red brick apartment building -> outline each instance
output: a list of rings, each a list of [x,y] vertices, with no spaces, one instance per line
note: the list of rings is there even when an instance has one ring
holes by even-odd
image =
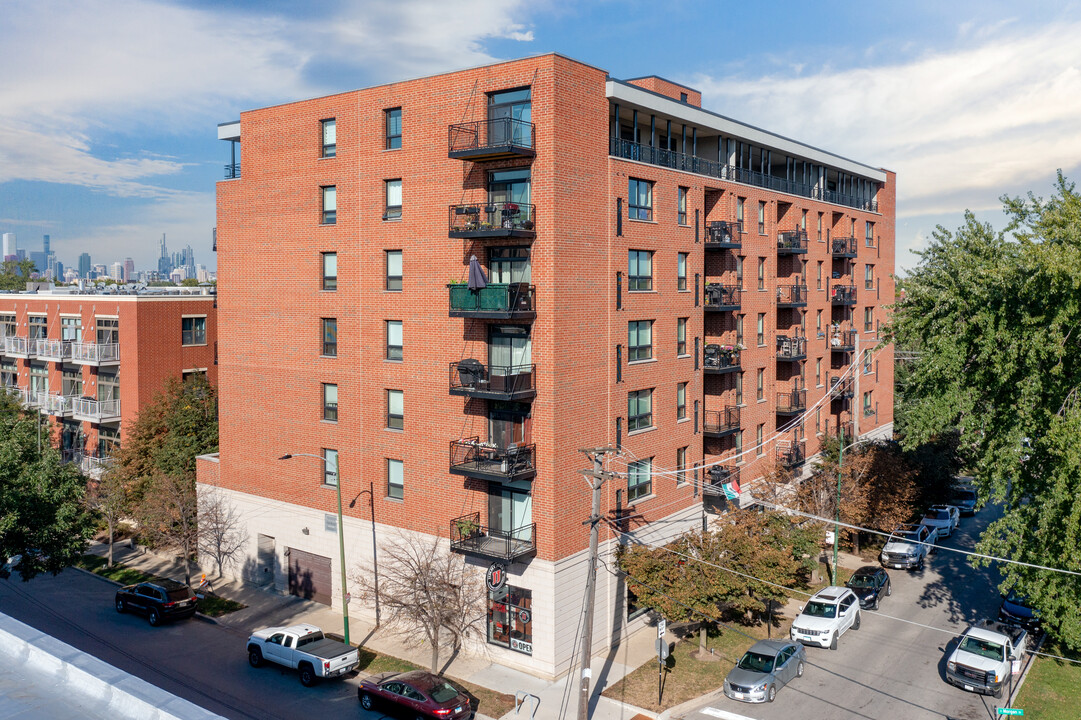
[[[108,293],[61,286],[27,292],[0,293],[0,383],[27,407],[37,408],[55,423],[55,441],[67,458],[81,463],[86,471],[96,470],[104,459],[121,445],[140,408],[160,392],[167,378],[203,372],[213,384],[217,382],[215,296],[200,288],[169,293],[162,289]]]
[[[221,487],[243,512],[250,535],[248,578],[309,595],[339,604],[335,483],[341,482],[348,564],[371,564],[371,503],[381,539],[403,530],[438,536],[480,568],[505,562],[510,586],[488,600],[487,644],[497,660],[547,677],[562,674],[571,662],[583,601],[591,491],[578,470],[591,465],[579,449],[619,445],[606,467],[623,474],[603,487],[603,512],[631,508],[630,532],[650,542],[700,525],[709,491],[740,477],[744,492],[778,463],[801,473],[826,432],[865,437],[892,433],[893,351],[875,347],[893,288],[895,175],[701,109],[700,92],[656,77],[617,81],[602,70],[552,54],[256,110],[218,128],[234,155],[217,190],[222,399],[220,454],[200,460],[200,484]],[[624,586],[601,567],[596,606],[596,651],[644,624]],[[472,290],[467,283],[472,256],[483,266],[487,286]],[[602,552],[610,556],[617,538],[605,527]],[[372,610],[354,601],[351,612],[370,618]],[[315,455],[280,462],[284,453]]]

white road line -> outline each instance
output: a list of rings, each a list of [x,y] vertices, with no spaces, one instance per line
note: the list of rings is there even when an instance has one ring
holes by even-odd
[[[699,711],[704,714],[719,718],[722,720],[753,720],[755,719],[740,715],[723,710],[711,707],[705,707]]]

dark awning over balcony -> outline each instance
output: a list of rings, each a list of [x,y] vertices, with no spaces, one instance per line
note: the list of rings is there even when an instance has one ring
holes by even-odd
[[[778,308],[788,308],[803,307],[807,305],[808,297],[808,289],[806,285],[777,285],[777,304]]]
[[[741,307],[741,288],[734,285],[726,285],[718,283],[709,283],[705,285],[704,296],[704,306],[706,311],[738,311]]]
[[[535,318],[534,287],[526,283],[490,284],[480,290],[470,290],[466,283],[448,285],[449,293],[449,316],[495,319],[511,319],[530,320]]]
[[[835,305],[854,305],[856,302],[856,287],[853,285],[837,285],[832,287],[831,296],[831,302]]]
[[[835,257],[855,258],[857,255],[857,241],[855,237],[846,237],[844,238],[833,238],[831,241],[831,254]]]
[[[494,202],[462,205],[450,205],[449,210],[449,226],[448,235],[452,238],[511,238],[532,239],[536,236],[535,225],[536,220],[535,205],[528,203]]]
[[[736,221],[710,221],[705,240],[705,249],[740,249],[742,244],[743,223]]]
[[[534,148],[535,124],[514,118],[504,117],[450,125],[448,132],[448,157],[472,161],[504,159],[519,157],[533,157],[537,154]]]
[[[778,254],[806,254],[808,251],[808,237],[806,231],[797,229],[798,230],[783,232],[779,233],[777,243]]]
[[[724,437],[740,430],[740,406],[725,406],[725,410],[705,410],[703,421],[703,434],[709,437]]]
[[[535,364],[515,366],[490,366],[472,358],[450,363],[449,370],[449,394],[488,399],[514,401],[533,399],[536,394],[535,384],[536,368]]]
[[[777,359],[784,361],[796,361],[806,359],[806,338],[801,336],[787,336],[781,335],[776,338],[777,344]]]
[[[535,448],[532,444],[506,448],[501,448],[489,443],[480,442],[479,438],[474,437],[450,442],[450,473],[477,478],[504,482],[518,480],[531,480],[536,474],[534,462]]]
[[[796,414],[806,410],[806,389],[778,392],[777,399],[776,410],[777,414]]]
[[[510,563],[536,554],[536,523],[508,531],[484,526],[480,524],[480,512],[475,512],[450,521],[450,543],[451,551],[478,557],[500,560]]]
[[[740,351],[730,346],[724,346],[716,344],[708,344],[703,349],[703,370],[707,373],[719,374],[740,371]]]

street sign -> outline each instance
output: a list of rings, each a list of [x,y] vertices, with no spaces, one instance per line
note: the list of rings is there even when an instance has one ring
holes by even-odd
[[[997,708],[997,715],[1020,716],[1024,715],[1023,709],[1017,708],[1003,708],[999,707],[1001,708]]]
[[[657,627],[658,635],[658,639],[663,639],[666,633],[666,619],[662,617],[659,619]]]
[[[835,539],[834,532],[828,529],[825,533],[825,543],[828,545],[833,545]]]
[[[668,658],[670,653],[670,645],[660,637],[656,641],[656,648],[659,661],[662,661]]]

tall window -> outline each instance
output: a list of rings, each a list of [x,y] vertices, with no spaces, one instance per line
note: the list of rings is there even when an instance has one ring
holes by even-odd
[[[336,122],[334,118],[321,121],[322,129],[322,157],[327,158],[331,158],[336,156]]]
[[[867,247],[874,247],[874,223],[869,221],[865,221],[865,242]]]
[[[401,107],[385,110],[386,122],[386,149],[400,149],[402,145],[402,110]]]
[[[322,385],[323,395],[323,420],[336,422],[338,419],[338,385],[325,383]]]
[[[404,394],[402,390],[387,390],[387,427],[393,429],[404,429]]]
[[[756,330],[757,336],[757,346],[765,346],[765,334],[764,330],[765,324],[765,313],[758,313],[757,318]]]
[[[628,432],[644,429],[652,426],[652,389],[628,392]]]
[[[736,374],[736,405],[739,406],[743,405],[743,380],[744,374],[742,371]]]
[[[817,239],[819,242],[823,242],[823,213],[819,212],[817,220]]]
[[[326,252],[322,254],[322,290],[332,291],[337,289],[337,254],[333,252]]]
[[[872,354],[870,350],[864,350],[864,374],[871,374],[873,370],[872,358]]]
[[[742,431],[740,430],[733,434],[733,445],[736,456],[738,457],[737,464],[741,464],[744,462],[742,458]]]
[[[816,362],[815,376],[816,378],[816,385],[821,388],[822,384],[822,359],[817,357]]]
[[[639,250],[629,250],[628,277],[628,291],[648,291],[652,289],[652,252]]]
[[[688,225],[687,200],[688,188],[684,187],[678,187],[678,201],[677,220],[680,225]]]
[[[816,333],[819,337],[823,335],[822,324],[823,311],[819,308],[816,312]]]
[[[629,218],[640,220],[652,220],[652,189],[653,183],[649,181],[629,178]]]
[[[676,465],[677,473],[676,480],[677,484],[683,484],[687,482],[686,465],[686,458],[688,447],[677,448],[676,455]]]
[[[628,465],[628,502],[634,502],[650,495],[652,491],[651,486],[651,474],[652,458],[648,459],[635,461]]]
[[[677,356],[682,356],[687,354],[687,341],[686,337],[687,331],[687,318],[678,318],[677,321],[676,337],[677,345]]]
[[[821,290],[823,287],[823,261],[818,261],[817,264],[816,279],[816,283],[817,289]]]
[[[681,252],[677,254],[677,290],[682,291],[687,291],[687,269],[688,253]]]
[[[874,410],[872,402],[872,395],[870,391],[863,393],[863,405],[864,415],[866,416],[874,414]]]
[[[386,291],[402,291],[402,250],[388,250],[386,253]]]
[[[389,360],[403,360],[403,334],[402,321],[387,320],[386,323],[386,358]]]
[[[757,424],[756,433],[756,456],[761,456],[765,453],[764,442],[764,423]]]
[[[676,413],[677,419],[686,419],[686,396],[687,382],[682,382],[677,384],[676,401]]]
[[[873,307],[868,307],[864,309],[864,326],[865,332],[870,332],[874,330],[873,311]]]
[[[336,186],[324,186],[321,188],[322,196],[322,224],[336,224]]]
[[[401,219],[402,214],[402,179],[385,180],[385,188],[386,208],[382,219],[387,220]]]
[[[403,461],[394,459],[387,459],[387,497],[394,499],[403,499],[404,495],[404,465]]]
[[[736,220],[742,230],[744,219],[745,198],[739,197],[737,198],[736,213]]]
[[[742,289],[743,285],[743,278],[744,258],[741,256],[736,256],[736,287]]]
[[[652,359],[652,335],[651,330],[653,321],[633,321],[628,323],[628,362]]]
[[[766,260],[764,257],[763,257],[758,258],[757,275],[757,290],[765,290]]]
[[[322,318],[322,355],[328,357],[337,357],[337,335],[336,318]]]
[[[764,400],[764,368],[758,368],[756,375],[756,399],[760,401]]]
[[[339,477],[338,464],[338,451],[335,449],[329,449],[323,448],[324,470],[324,484],[330,486],[337,486]]]
[[[758,231],[760,235],[766,235],[765,212],[766,205],[765,201],[759,201],[758,206]]]
[[[182,345],[204,345],[207,343],[206,334],[206,317],[187,317],[182,319]]]
[[[31,340],[47,338],[47,316],[28,316],[28,336]]]
[[[874,290],[874,266],[868,263],[865,267],[865,289],[870,290]]]
[[[81,318],[73,317],[61,317],[61,340],[67,342],[81,342],[82,336],[82,323]]]
[[[741,314],[736,317],[736,341],[738,345],[743,345],[744,339],[744,329],[745,315]]]

